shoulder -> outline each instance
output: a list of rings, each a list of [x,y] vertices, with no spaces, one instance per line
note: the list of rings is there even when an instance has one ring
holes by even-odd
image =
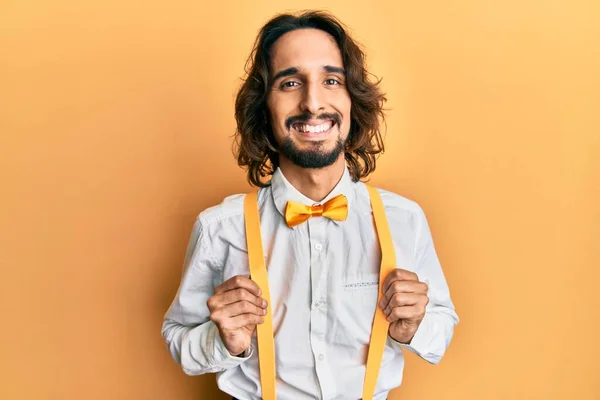
[[[397,193],[392,192],[385,189],[380,188],[376,188],[380,195],[383,203],[387,211],[396,212],[405,212],[414,214],[419,215],[423,213],[423,211],[419,204],[415,201]]]
[[[398,230],[403,232],[408,229],[412,234],[416,235],[420,231],[422,226],[427,224],[426,216],[422,208],[416,201],[398,193],[393,192],[389,190],[377,187],[360,182],[357,187],[359,195],[360,209],[367,213],[371,214],[370,196],[369,187],[375,189],[380,196],[385,210],[386,216],[390,224],[392,231]]]
[[[204,226],[209,226],[215,223],[217,223],[223,220],[230,219],[243,214],[243,209],[244,199],[246,195],[245,193],[236,193],[238,194],[233,194],[226,197],[219,203],[209,207],[200,212],[197,219]]]
[[[380,196],[386,211],[386,213],[396,214],[401,213],[405,214],[422,215],[423,211],[419,204],[415,201],[402,195],[385,189],[368,185],[363,182],[357,182],[357,190],[361,203],[369,205],[368,207],[370,211],[370,198],[369,188],[374,189],[378,192]]]
[[[200,212],[197,218],[197,222],[204,228],[208,228],[217,225],[243,220],[244,212],[244,205],[245,199],[248,193],[237,193],[226,196],[220,203],[209,207]],[[259,207],[264,201],[268,188],[261,188],[258,192]]]

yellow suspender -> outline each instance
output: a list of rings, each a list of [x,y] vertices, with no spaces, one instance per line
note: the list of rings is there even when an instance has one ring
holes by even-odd
[[[257,337],[262,400],[276,400],[274,342],[273,336],[272,313],[268,282],[268,277],[263,254],[258,210],[257,191],[246,194],[244,206],[246,235],[251,278],[258,284],[262,291],[262,296],[268,301],[267,312],[264,318],[264,323],[257,325]],[[372,327],[362,398],[364,400],[372,400],[387,338],[389,324],[381,308],[377,305]],[[383,287],[384,280],[391,271],[396,268],[396,258],[392,240],[382,201],[377,190],[373,187],[367,186],[369,191],[377,235],[379,240],[382,255],[380,271],[379,288]],[[381,299],[383,293],[379,292],[377,304]]]
[[[262,244],[257,196],[257,192],[252,192],[245,195],[244,209],[246,237],[248,252],[249,264],[251,279],[254,280],[262,291],[262,296],[267,302],[267,313],[262,324],[257,324],[257,337],[259,360],[259,366],[262,396],[263,400],[276,400],[275,379],[276,381],[272,312],[272,303],[271,303],[267,271],[264,260]]]

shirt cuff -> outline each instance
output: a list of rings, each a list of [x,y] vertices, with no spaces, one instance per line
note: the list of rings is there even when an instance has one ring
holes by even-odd
[[[427,339],[427,329],[425,326],[428,322],[427,314],[421,322],[411,341],[407,344],[399,342],[394,339],[388,334],[388,343],[396,350],[406,349],[413,353],[418,355],[425,354],[427,349],[428,340]]]
[[[217,365],[221,368],[226,369],[232,368],[237,366],[251,357],[254,351],[254,347],[251,342],[249,347],[239,356],[231,355],[221,338],[216,325],[212,325],[211,329],[214,336],[214,343],[213,364]]]

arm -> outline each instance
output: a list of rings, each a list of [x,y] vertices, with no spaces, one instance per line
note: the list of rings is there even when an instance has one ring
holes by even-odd
[[[428,284],[428,294],[429,301],[426,307],[425,315],[414,335],[407,345],[399,342],[388,336],[388,342],[395,348],[405,348],[431,363],[438,364],[452,339],[454,327],[459,320],[451,300],[448,286],[435,250],[430,229],[423,211],[419,207],[415,247],[416,273],[420,281]]]
[[[210,319],[210,312],[207,305],[208,298],[213,295],[215,285],[221,275],[221,268],[211,250],[210,238],[206,235],[201,219],[197,218],[188,245],[180,287],[170,307],[165,316],[162,328],[162,335],[169,351],[176,362],[181,365],[184,372],[189,375],[197,375],[222,371],[236,366],[250,357],[253,348],[248,349],[239,357],[231,355],[225,346],[220,336],[218,328]]]

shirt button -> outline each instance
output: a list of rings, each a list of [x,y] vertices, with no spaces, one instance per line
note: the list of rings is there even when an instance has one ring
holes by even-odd
[[[323,247],[322,244],[318,243],[315,245],[315,249],[319,251],[321,251]]]
[[[315,304],[316,307],[318,308],[322,306],[323,305],[323,301],[317,301]]]
[[[318,359],[319,361],[323,361],[325,357],[324,356],[323,354],[319,354]]]

